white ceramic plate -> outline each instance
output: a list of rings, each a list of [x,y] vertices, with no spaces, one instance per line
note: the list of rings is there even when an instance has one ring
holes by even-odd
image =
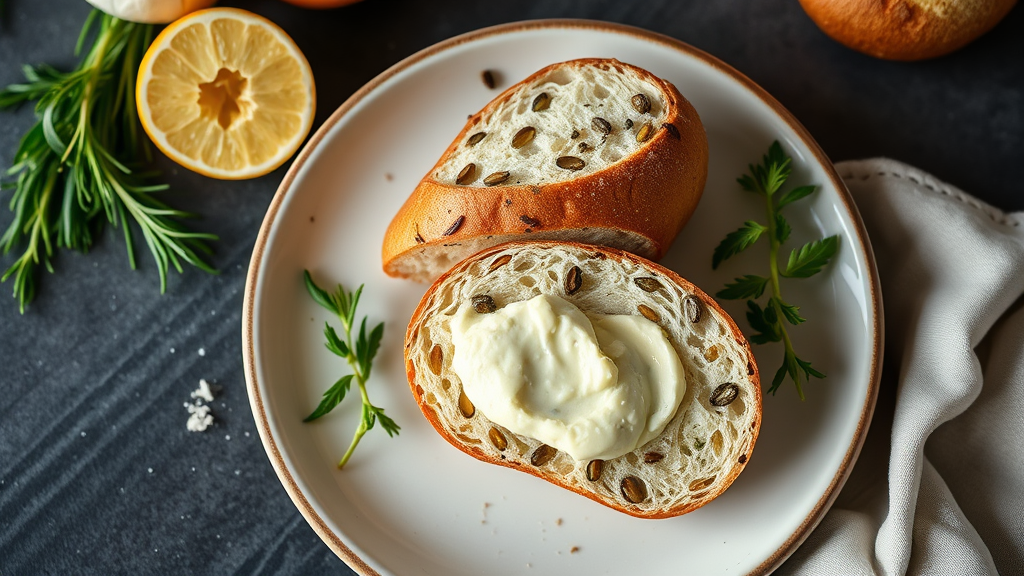
[[[816,525],[844,483],[866,434],[876,395],[881,358],[881,306],[872,254],[857,211],[827,158],[799,123],[759,87],[720,61],[675,40],[624,26],[582,21],[538,21],[486,29],[446,41],[404,60],[364,87],[332,115],[298,157],[275,196],[258,237],[248,276],[243,329],[246,374],[253,412],[270,459],[299,510],[328,545],[359,573],[459,575],[542,574],[764,574],[778,566]],[[700,113],[710,142],[710,175],[699,209],[662,263],[713,293],[734,276],[766,267],[763,245],[711,271],[711,252],[719,240],[747,219],[764,219],[760,199],[740,190],[734,180],[778,138],[795,160],[792,184],[820,183],[818,194],[786,210],[795,230],[791,245],[829,233],[842,235],[840,254],[824,275],[783,285],[787,298],[801,306],[809,322],[791,330],[797,351],[829,376],[806,387],[808,400],[800,403],[790,382],[764,401],[763,426],[749,465],[725,495],[691,514],[667,520],[640,520],[621,514],[528,475],[476,461],[445,443],[423,418],[408,391],[401,347],[407,322],[426,287],[384,276],[379,258],[382,236],[393,214],[472,114],[497,94],[481,83],[481,70],[498,70],[502,89],[551,63],[581,57],[611,57],[643,67],[674,83]],[[322,330],[328,315],[305,294],[301,273],[308,267],[322,285],[365,283],[361,311],[387,327],[368,391],[402,426],[401,436],[390,440],[379,428],[368,433],[344,472],[334,468],[359,420],[355,397],[315,424],[302,423],[325,389],[348,369],[324,348]],[[769,381],[781,362],[781,347],[755,346],[762,374]],[[742,303],[726,303],[726,308],[746,327]]]

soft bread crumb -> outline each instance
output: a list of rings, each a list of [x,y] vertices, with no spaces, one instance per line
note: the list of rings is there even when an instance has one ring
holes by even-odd
[[[561,240],[610,246],[655,259],[660,258],[697,207],[707,176],[708,150],[706,134],[697,112],[674,86],[644,70],[611,59],[581,59],[549,65],[502,93],[469,120],[433,168],[418,184],[386,230],[382,248],[382,260],[386,274],[428,283],[459,261],[484,248],[512,240]],[[542,94],[550,98],[547,109],[533,104]],[[533,136],[516,139],[516,134],[529,134]]]
[[[189,394],[193,402],[185,402],[184,405],[190,415],[185,427],[191,432],[202,432],[208,429],[214,423],[214,416],[212,415],[210,406],[202,402],[208,403],[213,401],[216,393],[220,390],[219,386],[211,384],[204,379],[200,379],[198,388]]]
[[[388,273],[420,282],[430,282],[449,269],[454,264],[488,247],[503,243],[520,239],[520,235],[491,235],[465,239],[457,243],[424,246],[393,261]],[[595,227],[584,230],[576,230],[540,231],[531,233],[531,240],[536,241],[546,240],[571,241],[602,246],[612,246],[645,257],[652,257],[655,249],[651,240],[637,233],[623,230],[615,230]]]
[[[526,185],[559,182],[596,172],[630,155],[642,146],[635,135],[646,122],[658,128],[666,116],[666,101],[662,91],[631,68],[617,67],[604,63],[599,65],[558,67],[552,69],[544,76],[522,86],[495,108],[489,109],[467,137],[481,131],[487,135],[473,146],[461,146],[433,175],[439,182],[454,183],[465,165],[475,163],[477,177],[470,184],[480,186],[485,177],[495,172],[510,171],[509,182]],[[511,145],[514,135],[526,126],[536,128],[535,136],[530,143],[518,149]],[[582,169],[574,171],[558,167],[556,158],[570,156],[585,161]],[[643,93],[651,104],[650,112],[642,114],[633,108],[630,98]],[[534,101],[543,94],[549,98],[549,108],[536,112],[532,109]],[[604,120],[612,130],[607,135],[594,125],[595,117]]]
[[[643,517],[666,517],[681,514],[703,505],[722,492],[743,468],[739,456],[750,454],[760,423],[760,388],[756,370],[748,374],[748,361],[754,367],[748,345],[736,326],[711,298],[666,269],[618,251],[574,244],[540,243],[511,243],[480,254],[460,264],[426,293],[411,322],[405,357],[415,378],[411,383],[419,405],[434,427],[452,444],[485,461],[529,472],[621,511]],[[603,462],[598,480],[588,479],[588,462],[577,462],[561,451],[540,468],[532,464],[531,455],[541,444],[534,439],[508,432],[508,448],[501,452],[490,443],[487,432],[493,425],[479,409],[468,419],[457,407],[462,384],[450,365],[452,353],[449,325],[451,315],[466,301],[479,294],[488,294],[499,307],[544,293],[561,295],[584,311],[608,314],[637,314],[641,304],[655,313],[683,363],[688,388],[676,413],[661,435],[633,452]],[[712,406],[709,399],[716,388],[728,384],[738,387],[737,397],[726,406]],[[628,475],[643,484],[645,496],[638,502],[626,502],[621,485]],[[578,291],[567,295],[564,282],[568,269],[579,267],[583,281]],[[695,298],[700,312],[697,322],[687,315]],[[711,359],[701,351],[715,345],[719,353]],[[648,452],[657,452],[659,459],[646,458]],[[435,346],[441,352],[430,359]]]
[[[190,394],[190,397],[194,399],[198,398],[211,403],[214,399],[214,393],[220,390],[219,386],[212,385],[204,379],[200,379],[199,383],[199,387]]]
[[[210,407],[207,405],[197,405],[186,403],[185,405],[190,415],[186,425],[187,429],[191,432],[203,432],[213,424],[214,417],[210,413]]]

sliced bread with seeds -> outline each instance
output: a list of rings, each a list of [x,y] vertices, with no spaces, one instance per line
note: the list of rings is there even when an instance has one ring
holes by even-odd
[[[454,263],[486,247],[513,240],[546,239],[572,241],[611,246],[654,259],[661,257],[697,206],[707,177],[708,147],[703,125],[691,104],[670,83],[642,69],[610,59],[584,59],[555,64],[541,70],[502,93],[467,121],[466,125],[396,214],[385,235],[382,254],[385,273],[424,282],[433,280]]]
[[[642,518],[666,518],[690,512],[719,496],[748,464],[762,418],[759,373],[749,345],[733,320],[705,293],[670,270],[635,255],[615,249],[572,243],[539,241],[509,243],[487,249],[459,263],[431,286],[415,311],[406,334],[405,361],[410,388],[422,412],[439,434],[456,448],[480,460],[526,472],[622,512]],[[681,366],[680,391],[657,430],[648,419],[641,429],[652,434],[624,447],[617,456],[575,458],[568,450],[513,430],[519,424],[499,424],[490,409],[500,410],[490,394],[480,394],[481,386],[498,386],[494,379],[465,372],[455,341],[465,343],[459,323],[471,317],[498,319],[501,313],[536,299],[556,300],[592,319],[595,327],[605,317],[643,317],[657,325],[654,332],[668,341]],[[508,396],[507,405],[532,405],[541,376],[530,375],[525,363],[544,364],[529,353],[512,359],[513,370],[498,356],[474,349],[478,362],[493,364],[524,386]],[[556,419],[572,410],[562,403],[542,412],[542,418]],[[597,331],[601,347],[618,365],[622,352],[614,352]],[[493,345],[507,350],[505,341]],[[570,374],[581,370],[570,366]]]

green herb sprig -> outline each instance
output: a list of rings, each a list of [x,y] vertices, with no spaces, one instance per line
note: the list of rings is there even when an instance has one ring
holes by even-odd
[[[780,194],[780,190],[791,174],[791,158],[784,153],[777,140],[770,146],[760,165],[749,165],[749,173],[737,179],[743,190],[761,195],[765,201],[767,225],[748,220],[740,229],[730,233],[714,250],[712,264],[714,270],[724,261],[755,244],[763,236],[767,236],[769,243],[769,276],[745,275],[737,278],[716,294],[721,299],[747,299],[747,318],[755,333],[749,339],[756,344],[781,341],[785,348],[782,365],[775,374],[769,392],[775,393],[787,375],[793,380],[801,401],[805,398],[801,383],[801,371],[806,382],[812,378],[825,378],[825,374],[813,368],[811,363],[796,356],[786,324],[797,325],[806,321],[800,314],[799,307],[786,302],[781,293],[780,276],[791,278],[807,278],[820,272],[837,252],[840,239],[835,235],[811,242],[791,251],[785,268],[780,270],[778,259],[780,247],[788,240],[792,229],[781,213],[782,208],[812,194],[817,189],[814,185],[801,186]],[[755,300],[761,297],[767,288],[770,292],[768,303],[763,309]]]
[[[14,277],[13,291],[22,312],[35,296],[39,265],[53,273],[52,261],[56,247],[88,252],[105,222],[122,228],[130,266],[136,266],[129,222],[136,223],[159,269],[161,292],[165,291],[168,266],[182,272],[182,260],[210,273],[216,272],[201,256],[211,254],[206,241],[217,239],[215,235],[188,231],[178,220],[192,215],[170,208],[151,194],[167,189],[167,185],[147,183],[155,174],[133,170],[149,160],[149,150],[141,136],[134,96],[138,66],[153,38],[154,26],[123,21],[94,9],[85,22],[74,53],[79,56],[94,27],[93,44],[75,70],[65,73],[48,66],[23,67],[27,83],[11,85],[0,92],[0,109],[35,100],[38,121],[22,139],[8,176],[17,176],[9,206],[15,217],[0,239],[3,254],[17,247],[23,248],[21,254],[0,278],[0,282]]]
[[[317,286],[307,269],[304,274],[306,288],[312,298],[320,305],[335,314],[341,322],[345,336],[342,340],[329,323],[325,323],[326,346],[328,350],[347,361],[354,373],[342,377],[325,392],[319,405],[304,421],[309,422],[325,415],[335,408],[345,397],[354,378],[358,386],[362,402],[361,420],[348,449],[338,464],[339,469],[344,467],[365,433],[374,427],[377,420],[390,437],[399,434],[400,426],[387,416],[384,409],[371,403],[366,390],[366,383],[370,376],[373,362],[383,336],[384,324],[380,323],[367,333],[367,317],[362,318],[357,337],[353,340],[352,334],[358,302],[363,288],[362,284],[354,293],[345,291],[339,283],[334,293],[329,293]]]

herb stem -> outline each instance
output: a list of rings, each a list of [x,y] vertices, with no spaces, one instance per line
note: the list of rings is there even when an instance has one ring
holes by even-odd
[[[765,198],[769,246],[770,287],[772,292],[772,296],[767,304],[773,308],[777,318],[783,318],[784,314],[780,304],[782,300],[780,279],[779,281],[778,254],[781,244],[778,239],[777,228],[777,210],[773,193],[765,190],[764,199]],[[785,359],[796,355],[785,322],[779,321],[777,325],[785,348]],[[798,377],[793,377],[800,400],[804,401],[805,397]]]
[[[111,36],[110,32],[111,28],[104,20],[101,26],[96,43],[87,56],[89,79],[84,86],[78,121],[74,132],[61,159],[61,164],[66,163],[73,150],[75,150],[77,141],[84,138],[92,114],[92,97],[97,83],[102,75],[102,64],[105,58]]]
[[[352,341],[350,328],[346,323],[345,327],[347,343],[350,351],[346,359],[353,371],[353,374],[359,389],[363,406],[371,405],[365,385],[366,383],[365,378],[360,369],[360,365],[356,357],[351,351],[355,349]],[[339,470],[343,468],[355,450],[364,434],[368,431],[365,420],[361,421],[355,432],[352,440],[347,450],[339,462],[337,466]]]
[[[24,251],[0,277],[0,283],[13,275],[14,293],[22,313],[33,298],[40,268],[53,272],[52,259],[58,247],[87,253],[104,223],[122,228],[130,267],[135,269],[135,253],[130,226],[136,224],[156,262],[162,293],[166,290],[167,269],[172,266],[181,273],[181,259],[207,272],[216,272],[201,256],[211,252],[206,242],[217,238],[210,234],[191,232],[178,220],[190,214],[169,208],[151,194],[167,187],[145,183],[153,174],[136,171],[150,151],[138,138],[138,117],[134,96],[136,70],[152,39],[154,26],[126,22],[94,10],[85,22],[74,53],[81,55],[88,39],[93,39],[75,69],[64,73],[45,65],[24,68],[26,82],[0,90],[0,109],[35,100],[37,121],[22,139],[7,175],[17,177],[10,206],[15,218],[0,238],[0,256],[24,246]]]
[[[361,422],[359,425],[347,450],[339,462],[337,466],[339,470],[343,468],[355,450],[363,436],[367,431],[365,424]]]
[[[319,406],[303,421],[308,422],[318,419],[331,411],[345,398],[351,387],[352,380],[356,381],[361,399],[361,418],[349,447],[337,465],[340,470],[344,467],[364,436],[378,421],[390,438],[399,433],[401,427],[385,414],[384,408],[372,405],[367,392],[366,384],[371,372],[373,360],[379,348],[385,326],[381,322],[367,334],[366,327],[367,317],[362,319],[357,338],[352,337],[356,310],[363,286],[359,287],[355,292],[347,292],[340,284],[332,294],[318,287],[307,270],[304,275],[307,292],[321,306],[332,312],[341,322],[345,337],[340,337],[330,324],[326,322],[324,331],[327,349],[348,363],[353,373],[343,376],[325,392]]]
[[[32,228],[30,247],[33,254],[38,254],[38,240],[42,237],[47,255],[53,252],[48,236],[43,228],[43,224],[45,221],[45,211],[48,206],[51,195],[56,182],[56,171],[51,170],[47,178],[47,181],[44,187],[42,196],[37,207]],[[37,256],[34,261],[38,264]]]
[[[781,293],[778,269],[778,253],[780,246],[777,236],[777,224],[774,203],[772,195],[766,193],[764,196],[766,204],[767,226],[768,230],[769,248],[770,281],[773,294],[778,298],[781,298]]]
[[[351,327],[343,319],[343,325],[346,335],[346,342],[349,351],[345,358],[352,369],[355,377],[359,383],[361,390],[365,382],[364,376],[362,373],[360,364],[353,351],[356,349],[352,340],[351,331]],[[366,396],[364,389],[363,396]]]
[[[787,375],[793,380],[801,400],[805,399],[801,384],[801,371],[807,381],[811,378],[825,378],[825,374],[797,356],[788,332],[787,324],[797,325],[806,321],[800,314],[799,308],[782,300],[780,277],[795,278],[807,278],[820,272],[836,253],[839,243],[838,234],[807,243],[790,253],[785,268],[780,269],[779,254],[782,245],[789,239],[792,229],[781,213],[782,208],[812,194],[817,188],[812,185],[804,185],[782,193],[781,189],[791,174],[791,161],[777,141],[770,146],[760,165],[749,165],[749,173],[736,179],[743,190],[761,195],[765,203],[766,225],[750,220],[737,230],[729,233],[716,247],[712,256],[712,268],[752,246],[767,233],[769,246],[769,273],[767,277],[749,274],[737,278],[715,294],[722,299],[747,299],[747,318],[754,331],[749,338],[754,343],[782,342],[785,348],[782,365],[775,374],[769,392],[775,393]],[[769,290],[769,301],[763,309],[755,302]]]
[[[368,431],[365,421],[361,420],[348,449],[339,462],[338,467],[339,470],[343,468],[355,450],[364,434]],[[355,368],[356,364],[353,362],[352,366],[355,375],[355,379],[359,388],[362,402],[364,407],[371,404],[366,390],[365,381],[359,370]],[[349,358],[353,357],[350,353]]]

